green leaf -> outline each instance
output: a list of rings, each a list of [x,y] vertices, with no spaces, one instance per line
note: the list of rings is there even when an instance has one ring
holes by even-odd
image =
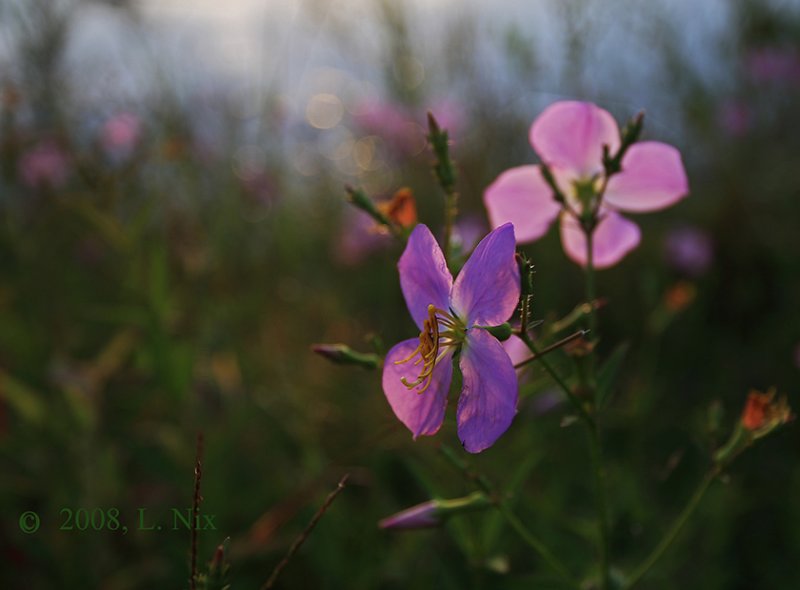
[[[44,419],[46,409],[44,404],[35,391],[16,379],[4,372],[0,371],[0,396],[20,415],[22,419],[35,425],[41,425]]]

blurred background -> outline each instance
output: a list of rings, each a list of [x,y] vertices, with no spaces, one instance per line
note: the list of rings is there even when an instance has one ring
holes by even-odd
[[[466,251],[488,228],[480,196],[503,169],[535,161],[526,137],[530,123],[550,102],[571,98],[594,101],[622,121],[645,109],[645,137],[678,145],[689,173],[691,196],[666,212],[635,217],[643,229],[643,243],[619,265],[599,274],[601,357],[625,347],[623,371],[605,421],[615,564],[625,570],[644,557],[683,505],[740,414],[748,389],[775,386],[800,408],[800,230],[800,2],[787,0],[631,3],[621,0],[459,1],[257,0],[0,0],[0,585],[5,588],[187,588],[190,537],[186,531],[62,531],[63,509],[117,508],[133,530],[139,507],[153,514],[191,506],[196,434],[205,433],[202,511],[215,515],[216,529],[199,535],[198,560],[204,564],[229,536],[232,588],[258,588],[343,473],[351,473],[350,484],[284,572],[279,588],[554,588],[542,567],[495,514],[471,515],[432,531],[394,535],[378,530],[378,519],[432,496],[455,497],[472,489],[436,450],[441,443],[458,447],[451,415],[438,436],[415,443],[387,406],[378,373],[335,366],[309,352],[314,342],[339,342],[377,353],[415,332],[402,300],[395,265],[402,248],[344,202],[344,183],[356,184],[378,199],[411,187],[423,223],[440,228],[443,206],[424,136],[428,109],[449,130],[459,171],[462,217],[458,232]],[[745,454],[706,498],[692,522],[641,588],[717,589],[789,588],[800,582],[800,432],[793,426]],[[560,423],[565,413],[540,367],[527,372],[519,416],[505,437],[473,462],[503,489],[513,490],[518,514],[577,572],[594,558],[593,494],[583,432]],[[582,277],[552,232],[525,250],[537,265],[535,315],[550,325],[583,301]],[[41,529],[22,534],[18,516],[28,509],[41,515]],[[566,373],[570,360],[560,353],[552,361]]]

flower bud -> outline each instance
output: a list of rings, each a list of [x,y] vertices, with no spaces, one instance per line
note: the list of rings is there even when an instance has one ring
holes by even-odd
[[[406,530],[437,527],[442,525],[447,518],[454,515],[477,510],[481,510],[492,505],[490,500],[483,492],[475,492],[465,497],[447,500],[435,499],[427,501],[397,513],[382,520],[378,524],[381,529]]]
[[[776,395],[775,389],[771,389],[766,394],[754,390],[749,393],[740,419],[730,439],[714,456],[716,462],[723,465],[729,462],[756,440],[769,434],[794,419],[785,396],[775,399]]]
[[[775,401],[775,390],[773,389],[766,393],[761,393],[753,390],[749,393],[741,419],[742,426],[749,431],[755,440],[768,434],[777,428],[789,422],[794,418],[788,405],[786,396],[782,396]]]
[[[381,360],[378,355],[370,353],[361,353],[353,350],[345,344],[316,344],[311,347],[312,351],[337,364],[352,365],[357,365],[367,369],[377,369],[381,364]]]

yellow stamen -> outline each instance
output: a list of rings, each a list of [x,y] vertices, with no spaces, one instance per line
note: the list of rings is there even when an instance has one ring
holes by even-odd
[[[447,348],[457,345],[463,341],[464,329],[460,321],[449,312],[437,308],[432,305],[428,305],[428,317],[423,322],[423,327],[419,337],[419,346],[406,358],[395,362],[394,364],[404,364],[419,356],[412,366],[422,365],[420,372],[414,382],[402,377],[401,382],[409,389],[413,389],[422,385],[417,391],[418,395],[424,393],[432,382],[434,368],[445,356]],[[440,324],[446,330],[440,332]]]

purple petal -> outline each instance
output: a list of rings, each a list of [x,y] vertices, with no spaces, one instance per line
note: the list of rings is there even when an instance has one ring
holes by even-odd
[[[516,413],[518,394],[518,386],[516,374],[512,362],[498,340],[482,329],[474,328],[468,331],[467,342],[461,354],[460,365],[463,376],[463,387],[458,405],[457,413],[458,435],[465,449],[472,453],[478,453],[491,446],[509,427]]]
[[[640,240],[640,231],[637,225],[611,210],[602,211],[603,217],[595,230],[593,237],[593,264],[595,268],[605,268],[613,265],[620,261],[626,254],[637,246]],[[561,234],[562,244],[568,256],[580,265],[585,266],[587,252],[585,235],[577,221],[571,216],[563,215],[561,221]]]
[[[620,142],[618,126],[613,117],[606,111],[591,103],[574,101],[564,101],[555,103],[544,110],[534,122],[530,130],[529,137],[534,149],[545,163],[568,170],[575,179],[585,179],[602,170],[603,145],[608,145],[612,153],[619,149]]]
[[[453,287],[451,300],[454,311],[467,322],[467,326],[478,325],[492,326],[501,324],[509,319],[518,303],[520,292],[520,282],[519,271],[515,257],[515,240],[513,224],[508,223],[489,233],[478,245],[460,272]]]
[[[688,194],[688,182],[679,151],[670,145],[658,142],[643,142],[631,146],[622,160],[622,172],[610,178],[604,199],[611,205],[620,209],[635,212],[644,212],[658,210],[674,204]]]
[[[419,223],[410,236],[406,247],[398,263],[401,287],[410,313],[418,327],[422,329],[423,322],[428,316],[428,308],[430,304],[444,310],[448,309],[453,280],[448,268],[442,251],[427,226]]]
[[[516,239],[521,243],[531,242],[543,236],[562,207],[553,199],[552,190],[543,179],[537,166],[530,165],[513,168],[505,171],[484,192],[484,201],[492,227],[498,227],[508,222],[513,223]]]
[[[419,344],[418,338],[401,341],[391,349],[385,358],[382,379],[383,390],[392,409],[397,417],[412,433],[415,439],[421,435],[433,435],[439,430],[444,418],[447,401],[447,395],[452,379],[452,353],[447,353],[434,368],[432,383],[423,393],[417,393],[422,386],[411,390],[400,381],[404,376],[410,383],[417,379],[421,365],[414,365],[416,358],[401,364],[394,363],[405,359],[411,355]]]

